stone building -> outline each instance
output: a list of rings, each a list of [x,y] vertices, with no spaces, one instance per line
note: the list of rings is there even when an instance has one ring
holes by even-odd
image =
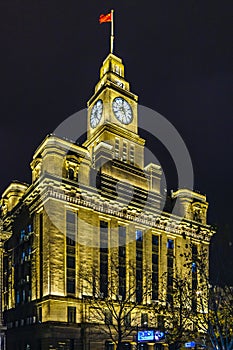
[[[2,250],[3,270],[2,309],[7,330],[7,350],[31,349],[36,350],[72,350],[77,349],[88,350],[115,349],[116,315],[122,310],[121,319],[124,345],[124,349],[152,349],[166,346],[165,340],[157,341],[149,339],[141,342],[136,335],[140,330],[147,332],[166,331],[164,319],[154,308],[165,300],[168,304],[173,302],[173,281],[177,270],[184,275],[189,268],[182,268],[185,262],[184,253],[196,254],[205,246],[207,250],[212,232],[206,221],[208,204],[205,196],[187,189],[180,189],[172,193],[172,200],[178,200],[180,213],[172,214],[163,209],[163,195],[160,184],[162,175],[161,167],[156,164],[144,164],[144,140],[138,134],[137,96],[131,92],[129,84],[125,78],[123,60],[109,53],[100,70],[100,78],[87,105],[87,139],[82,145],[54,135],[47,136],[35,152],[31,163],[32,179],[31,184],[12,182],[1,196],[2,235],[7,233]],[[198,288],[198,273],[192,272],[190,276],[193,290]]]

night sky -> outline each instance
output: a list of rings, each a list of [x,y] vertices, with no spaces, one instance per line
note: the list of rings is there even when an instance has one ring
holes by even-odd
[[[0,6],[0,31],[1,53],[0,58],[1,98],[0,111],[1,115],[0,144],[1,177],[0,188],[1,193],[13,179],[30,182],[30,163],[33,153],[45,136],[54,130],[61,122],[74,113],[86,107],[86,102],[92,94],[97,81],[100,67],[109,50],[110,23],[98,24],[99,14],[109,12],[112,7],[115,11],[115,54],[123,58],[126,70],[126,78],[131,84],[131,90],[138,95],[140,104],[151,108],[166,117],[179,132],[188,147],[193,164],[195,176],[195,189],[206,195],[210,204],[208,222],[219,226],[219,231],[212,241],[211,252],[211,272],[212,280],[218,283],[233,283],[233,194],[232,177],[233,173],[232,152],[233,146],[232,123],[232,20],[233,5],[231,1],[200,0],[130,1],[121,1],[35,0],[31,1],[3,0]]]

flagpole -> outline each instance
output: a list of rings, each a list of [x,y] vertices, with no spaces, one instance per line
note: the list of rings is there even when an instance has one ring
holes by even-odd
[[[111,29],[110,44],[110,53],[113,53],[113,49],[114,37],[114,10],[111,10]]]

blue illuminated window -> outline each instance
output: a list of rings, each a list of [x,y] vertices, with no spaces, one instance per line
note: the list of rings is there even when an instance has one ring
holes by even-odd
[[[167,244],[167,248],[170,249],[174,249],[174,240],[170,239],[168,239]]]
[[[192,262],[192,272],[196,272],[197,268],[197,266],[195,262]]]
[[[143,232],[140,230],[136,230],[136,241],[142,241],[143,236]]]
[[[25,235],[25,230],[21,230],[20,239],[23,239]]]
[[[16,303],[19,304],[20,302],[20,295],[19,291],[17,291],[16,298]]]

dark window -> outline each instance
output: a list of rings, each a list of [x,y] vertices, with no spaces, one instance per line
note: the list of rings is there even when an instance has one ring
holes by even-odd
[[[67,269],[67,278],[75,279],[75,269]]]
[[[74,170],[71,168],[69,168],[68,171],[68,178],[72,180],[74,179]]]
[[[174,261],[173,257],[168,257],[167,260],[167,266],[173,268],[173,259]]]
[[[152,274],[152,282],[154,283],[158,283],[158,273],[154,272]],[[153,297],[152,299],[154,299]]]
[[[173,276],[169,275],[168,274],[167,282],[168,286],[172,286],[173,284]]]
[[[42,212],[39,216],[39,234],[40,258],[40,296],[42,299],[43,293],[43,236],[44,232],[43,231],[43,214]]]
[[[152,245],[154,245],[158,246],[159,244],[159,237],[156,235],[152,234]]]
[[[75,279],[67,279],[67,293],[69,293],[74,294],[75,292]]]
[[[106,341],[105,346],[105,350],[114,350],[114,343],[110,341]]]
[[[38,310],[38,322],[41,323],[42,321],[42,307],[39,307]]]
[[[70,323],[76,323],[76,307],[68,307],[67,311],[68,321]]]
[[[105,297],[107,297],[108,293],[108,222],[104,221],[100,221],[100,293]]]
[[[126,255],[126,250],[125,246],[119,246],[119,257],[123,257],[123,259]]]
[[[192,263],[191,267],[192,277],[192,290],[193,294],[192,305],[192,309],[195,313],[197,309],[197,297],[196,292],[198,288],[198,283],[197,268],[197,264],[196,262],[198,258],[198,251],[197,246],[198,245],[194,244],[192,246]]]
[[[126,270],[125,266],[119,266],[119,276],[123,278],[125,277]]]
[[[68,254],[67,259],[67,268],[73,268],[74,270],[75,266],[75,257],[73,256],[69,256]]]
[[[119,276],[119,282],[118,280],[119,286],[119,296],[120,294],[122,298],[124,301],[126,294],[126,227],[124,226],[119,226],[118,229],[118,233],[119,237],[118,239],[119,243],[118,254]]]
[[[152,263],[158,265],[158,255],[156,254],[152,254]]]
[[[143,326],[147,326],[148,324],[148,314],[146,313],[142,313],[141,316],[141,324],[142,328]]]
[[[68,210],[66,213],[66,260],[67,264],[66,269],[66,277],[67,293],[72,294],[76,293],[75,292],[75,287],[76,263],[75,259],[76,249],[76,236],[77,224],[76,226],[77,218],[77,214],[73,212]]]
[[[140,303],[142,302],[143,290],[142,286],[143,278],[142,268],[143,258],[143,231],[141,230],[136,230],[136,287],[137,285],[136,292],[136,300],[139,304]]]
[[[173,302],[173,286],[174,260],[174,256],[173,252],[174,246],[174,240],[170,239],[168,239],[167,242],[167,300],[171,305]]]
[[[152,234],[152,300],[157,300],[158,298],[158,291],[159,287],[158,280],[158,273],[159,265],[158,267],[159,261],[159,237],[156,235]]]

